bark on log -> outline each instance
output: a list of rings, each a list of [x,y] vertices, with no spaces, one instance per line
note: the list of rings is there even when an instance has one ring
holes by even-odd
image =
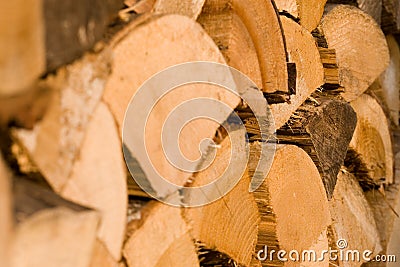
[[[18,0],[16,1],[2,1],[0,5],[1,14],[0,25],[0,79],[2,82],[0,88],[0,96],[6,96],[15,95],[28,90],[37,78],[44,73],[46,67],[45,56],[44,26],[42,5],[42,1],[37,1],[33,0],[25,1]]]
[[[342,95],[347,101],[351,101],[355,99],[363,93],[385,69],[389,63],[389,52],[385,38],[381,30],[374,20],[368,15],[355,7],[340,5],[334,8],[322,19],[320,27],[326,39],[328,46],[336,50],[337,61],[339,69],[340,85],[344,87],[345,91]]]
[[[292,16],[299,19],[299,23],[306,29],[310,32],[315,29],[318,25],[320,21],[324,11],[324,7],[327,0],[309,1],[311,0],[275,0],[276,5],[278,9],[281,13],[284,12],[288,12]]]
[[[84,267],[88,266],[90,262],[90,258],[95,240],[99,217],[97,212],[87,209],[67,201],[58,196],[48,189],[46,189],[25,180],[17,179],[14,184],[14,202],[15,218],[17,222],[12,246],[11,267],[59,266],[68,267]]]
[[[233,12],[239,17],[247,29],[252,39],[256,50],[261,71],[262,79],[263,83],[260,89],[266,93],[291,94],[290,89],[288,87],[288,73],[285,47],[285,43],[278,15],[271,1],[254,0],[246,2],[235,0],[208,0],[205,5],[205,13],[211,12],[206,7],[212,7],[214,13]]]
[[[271,106],[271,110],[274,118],[276,130],[278,129],[288,121],[293,112],[318,88],[324,84],[324,71],[320,55],[312,35],[306,30],[290,19],[283,16],[280,17],[286,41],[286,47],[290,62],[294,62],[296,65],[296,93],[290,96],[290,101],[285,103],[273,104]]]
[[[358,250],[360,253],[360,260],[339,261],[339,266],[360,266],[364,261],[362,257],[362,252],[368,250],[372,252],[371,259],[375,256],[382,250],[379,235],[373,213],[356,178],[345,170],[342,170],[339,174],[337,183],[332,200],[330,202],[330,211],[332,218],[332,230],[330,238],[333,242],[332,249],[338,249],[337,242],[341,239],[347,240],[347,247],[341,249],[350,250]]]
[[[357,125],[349,147],[349,151],[345,161],[345,165],[359,180],[364,189],[372,188],[382,183],[393,183],[393,156],[391,138],[388,121],[382,109],[377,101],[372,97],[364,94],[350,104],[357,114]]]
[[[199,263],[194,244],[189,234],[189,228],[183,219],[179,208],[166,205],[162,203],[154,202],[149,202],[141,211],[141,220],[131,221],[132,226],[127,226],[134,228],[133,232],[125,244],[123,251],[124,256],[127,262],[128,267],[145,266],[151,267],[155,266],[158,267],[164,266],[171,267],[198,267]]]
[[[275,154],[274,161],[269,173],[261,187],[254,194],[261,218],[261,221],[258,227],[258,238],[256,251],[263,249],[266,244],[269,249],[292,251],[291,250],[303,251],[312,248],[321,249],[317,251],[317,254],[328,247],[326,236],[327,227],[331,223],[328,202],[321,178],[316,167],[309,156],[301,149],[295,146],[287,145],[279,146]],[[258,163],[260,144],[255,142],[251,148],[249,172],[250,176],[256,167],[253,165]],[[287,263],[289,267],[291,262],[283,263],[274,258],[274,261],[262,261],[261,266],[281,266]],[[318,266],[328,266],[329,262],[325,262]]]
[[[381,26],[383,30],[386,34],[397,33],[399,32],[400,28],[400,5],[398,1],[392,0],[382,0],[382,9]]]

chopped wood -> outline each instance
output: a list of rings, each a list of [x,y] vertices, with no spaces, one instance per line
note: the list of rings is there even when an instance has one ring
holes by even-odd
[[[104,244],[115,260],[119,261],[121,256],[121,249],[125,231],[127,208],[126,172],[121,147],[121,140],[113,117],[108,109],[103,103],[99,103],[95,110],[89,123],[85,135],[84,140],[81,146],[79,158],[74,164],[71,175],[60,191],[60,194],[65,198],[85,206],[95,208],[101,214],[101,223],[98,232],[98,237]]]
[[[93,250],[92,256],[89,267],[119,267],[119,266],[118,262],[114,259],[106,247],[100,240],[96,239],[96,241]]]
[[[96,233],[99,220],[97,212],[87,209],[65,200],[60,197],[50,190],[39,186],[26,180],[16,179],[14,185],[14,202],[15,218],[17,222],[13,239],[12,249],[11,266],[16,267],[56,266],[69,267],[85,267],[89,265],[93,247],[95,242]]]
[[[14,204],[12,198],[11,172],[8,168],[3,160],[1,153],[0,154],[0,267],[6,267],[10,266],[10,261],[11,257],[10,252],[10,241],[12,240],[12,236],[14,228],[14,220],[12,212],[13,206]]]
[[[382,0],[382,11],[381,26],[383,30],[386,34],[394,33],[398,33],[400,29],[400,4],[398,1],[394,0]]]
[[[367,250],[372,252],[371,258],[377,255],[382,249],[376,222],[375,222],[373,213],[356,178],[350,173],[344,170],[339,172],[337,184],[331,201],[330,202],[330,211],[332,218],[332,234],[331,238],[333,242],[332,246],[333,250],[338,248],[336,244],[340,239],[346,240],[347,244],[346,250],[357,250],[361,252]],[[359,266],[363,261],[362,257],[360,257],[360,261],[345,263],[349,266]],[[339,261],[340,267],[344,262]]]
[[[154,4],[154,12],[157,14],[178,14],[187,16],[192,19],[196,20],[199,15],[206,0],[194,0],[190,1],[170,0],[156,0]]]
[[[382,4],[382,0],[328,0],[327,5],[331,5],[332,9],[333,8],[335,4],[342,4],[356,6],[367,14],[371,16],[379,25],[381,24]]]
[[[320,21],[324,11],[324,7],[327,0],[320,0],[316,1],[308,0],[275,0],[275,4],[280,12],[288,12],[292,16],[299,19],[299,23],[306,29],[311,32],[313,30],[317,27]]]
[[[359,180],[364,189],[368,188],[372,188],[383,183],[393,183],[393,153],[388,121],[384,112],[377,101],[371,96],[364,94],[350,104],[357,114],[357,125],[349,147],[349,152],[346,158],[345,165]]]
[[[292,113],[318,88],[324,84],[324,70],[318,49],[315,43],[313,36],[305,29],[287,17],[282,16],[280,17],[284,33],[285,33],[286,47],[290,62],[294,62],[296,65],[296,92],[290,96],[290,102],[271,105],[271,110],[274,118],[275,126],[278,129],[288,121]]]
[[[389,52],[385,38],[379,26],[369,15],[354,7],[344,5],[340,5],[335,7],[324,16],[321,22],[320,28],[326,39],[328,47],[336,50],[337,63],[339,68],[340,85],[344,87],[345,91],[342,95],[347,101],[351,101],[355,99],[363,93],[385,69],[389,63]]]
[[[259,189],[256,190],[254,194],[261,218],[261,222],[258,226],[258,238],[256,251],[263,249],[266,244],[268,248],[277,250],[282,249],[288,251],[294,250],[301,251],[315,247],[313,248],[327,249],[328,245],[327,241],[323,236],[331,222],[330,218],[328,202],[322,181],[318,171],[310,157],[301,149],[295,146],[289,145],[278,146],[271,169],[264,182]],[[260,147],[260,143],[256,142],[251,145],[249,172],[250,176],[254,172],[255,166],[258,162]],[[260,266],[282,266],[284,263],[274,259],[274,261],[262,261]],[[328,266],[328,261],[320,265],[323,266]]]
[[[198,259],[193,241],[189,234],[189,229],[182,217],[180,208],[169,206],[165,204],[156,202],[151,202],[143,209],[141,219],[137,221],[131,221],[135,224],[133,233],[126,242],[124,246],[123,253],[128,267],[145,266],[151,267],[155,266],[159,267],[163,266],[172,267],[199,267]]]
[[[44,23],[42,6],[44,1],[29,0],[27,1],[19,0],[9,2],[7,1],[1,1],[0,8],[2,10],[0,28],[0,78],[1,82],[0,91],[0,96],[10,96],[19,94],[28,91],[34,82],[45,72],[46,64],[46,56],[44,34]]]

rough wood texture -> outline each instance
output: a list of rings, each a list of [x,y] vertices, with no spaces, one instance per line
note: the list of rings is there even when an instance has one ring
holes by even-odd
[[[86,209],[63,199],[48,189],[43,188],[35,184],[23,180],[17,179],[14,184],[14,198],[15,202],[14,207],[16,221],[17,221],[12,248],[11,266],[16,267],[56,266],[69,267],[84,267],[88,266],[95,241],[96,232],[99,221],[97,212]]]
[[[383,30],[386,34],[394,33],[398,33],[398,32],[400,28],[400,5],[398,1],[394,0],[382,0],[382,11],[381,26]]]
[[[52,89],[52,95],[48,105],[47,111],[42,121],[36,125],[32,131],[21,130],[16,132],[16,136],[27,149],[33,161],[38,167],[51,185],[55,191],[59,192],[68,180],[71,174],[74,163],[78,157],[80,150],[86,131],[87,126],[94,111],[100,100],[109,70],[108,65],[109,60],[106,53],[99,55],[89,55],[79,61],[60,70],[57,75],[48,77],[45,82],[46,86]]]
[[[224,57],[228,65],[240,71],[246,75],[261,89],[263,85],[261,72],[256,49],[253,41],[245,25],[241,19],[232,8],[222,8],[215,4],[215,0],[207,0],[199,17],[198,21],[217,45]]]
[[[184,216],[192,230],[192,236],[206,247],[226,254],[236,262],[244,266],[249,266],[257,240],[257,227],[260,220],[256,203],[253,194],[248,191],[250,183],[250,177],[245,170],[237,170],[232,173],[239,175],[245,171],[239,183],[226,195],[216,201],[204,206],[193,208],[184,209]],[[214,162],[205,170],[196,174],[193,178],[193,182],[189,185],[194,187],[208,184],[222,176],[231,160],[231,144],[229,138],[225,138],[220,145]],[[216,187],[215,194],[221,194]]]
[[[181,1],[179,0],[157,0],[154,5],[154,12],[157,14],[178,14],[187,16],[192,19],[196,20],[199,15],[206,0]]]
[[[382,0],[328,0],[327,5],[328,9],[329,9],[333,8],[335,4],[342,4],[356,6],[367,14],[371,16],[379,25],[381,24],[382,4]]]
[[[139,88],[143,82],[158,72],[176,64],[192,61],[210,61],[224,63],[224,59],[218,48],[212,40],[198,24],[185,16],[175,15],[167,15],[162,17],[152,18],[132,29],[128,29],[117,37],[113,44],[113,73],[108,81],[103,98],[110,108],[120,128],[122,127],[125,111],[132,96]],[[207,84],[189,84],[176,89],[162,98],[152,111],[147,122],[145,140],[150,159],[154,164],[155,169],[168,180],[179,185],[183,185],[191,174],[175,168],[165,156],[160,140],[162,126],[171,110],[185,101],[200,97],[204,97],[217,100],[229,106],[233,110],[239,102],[239,98],[223,88]],[[219,126],[215,121],[202,119],[194,121],[184,128],[180,136],[182,153],[188,158],[193,160],[198,158],[199,152],[193,149],[205,138],[213,138]],[[153,168],[141,162],[147,155],[136,155],[134,150],[126,144],[140,164],[145,174],[149,173]],[[150,184],[161,197],[166,191],[157,184]],[[140,116],[148,116],[139,108],[131,111]],[[171,51],[181,51],[177,54],[171,53]],[[131,71],[139,68],[140,72]]]
[[[27,1],[17,0],[15,1],[1,1],[0,6],[1,13],[0,20],[0,78],[1,82],[0,91],[0,96],[8,95],[8,96],[17,94],[27,90],[34,82],[45,70],[45,54],[44,25],[42,7],[42,1],[31,0]]]
[[[372,258],[378,254],[382,249],[376,223],[375,222],[373,213],[356,178],[351,174],[344,170],[339,172],[337,184],[331,201],[330,202],[330,211],[332,218],[332,235],[331,237],[335,244],[339,239],[344,239],[348,242],[347,250],[358,250],[360,251],[369,250],[373,253],[371,257]],[[340,266],[360,266],[363,261],[361,256],[361,262],[339,262]]]
[[[129,267],[139,267],[146,266],[151,267],[155,266],[159,267],[163,266],[172,267],[198,267],[199,263],[194,244],[189,234],[189,228],[181,216],[181,211],[178,207],[173,207],[157,202],[151,202],[144,207],[141,212],[142,216],[139,220],[134,220],[128,228],[133,228],[133,232],[125,243],[123,253]]]
[[[357,177],[364,188],[370,188],[383,182],[388,183],[393,183],[393,156],[391,138],[388,121],[382,109],[377,101],[371,96],[364,94],[350,104],[357,114],[357,125],[349,147],[349,152],[346,158],[345,166]]]
[[[287,12],[294,17],[299,19],[300,25],[301,25],[310,32],[315,29],[318,25],[320,21],[324,11],[324,7],[327,0],[320,0],[316,1],[308,0],[275,0],[276,5],[279,11],[283,12]]]
[[[277,137],[280,143],[285,143],[298,145],[308,153],[315,163],[321,175],[329,199],[331,198],[335,187],[337,175],[346,157],[347,149],[357,123],[356,115],[351,106],[342,101],[334,100],[324,97],[319,97],[314,101],[308,100],[304,105],[299,108],[286,125],[277,131]]]
[[[101,218],[101,223],[98,232],[98,237],[104,244],[110,252],[114,259],[120,260],[121,254],[121,249],[125,231],[127,208],[127,200],[126,177],[125,163],[121,149],[121,142],[114,119],[108,109],[103,103],[99,103],[95,110],[89,123],[85,135],[80,151],[79,159],[75,163],[70,177],[60,191],[60,194],[64,197],[82,205],[94,208],[99,211]]]
[[[290,96],[290,101],[288,102],[277,104],[272,104],[271,109],[277,129],[284,125],[289,119],[292,113],[318,88],[324,84],[324,71],[319,52],[312,35],[305,29],[287,17],[281,16],[280,18],[285,35],[286,43],[286,47],[290,62],[294,62],[296,65],[296,92]]]
[[[396,40],[392,35],[386,36],[386,38],[389,49],[390,55],[390,62],[388,67],[381,75],[379,79],[382,91],[377,93],[382,101],[383,99],[384,104],[388,109],[390,113],[390,117],[393,123],[398,126],[399,124],[400,95],[400,50]]]
[[[314,247],[314,248],[327,249],[328,245],[327,241],[318,242],[330,223],[330,218],[328,202],[322,181],[317,169],[309,156],[301,149],[295,146],[287,145],[279,146],[275,154],[274,161],[269,173],[261,187],[254,194],[261,218],[261,221],[258,227],[258,239],[256,249],[257,252],[266,245],[271,249],[283,249],[287,251],[294,249],[300,251]],[[256,142],[251,147],[249,173],[251,176],[255,168],[254,164],[258,163],[260,144]],[[261,262],[261,266],[281,266],[285,263],[279,262],[276,258],[274,262],[266,261]],[[328,261],[319,265],[322,266],[328,266]]]
[[[12,238],[14,220],[12,212],[13,200],[12,202],[11,181],[11,173],[5,163],[1,154],[0,155],[0,267],[8,267],[10,263],[10,242]]]
[[[326,39],[329,48],[335,49],[339,71],[340,85],[344,87],[346,91],[341,95],[348,101],[352,101],[364,92],[385,69],[389,63],[389,53],[385,38],[381,30],[372,17],[352,6],[340,5],[335,7],[322,19],[320,27]]]

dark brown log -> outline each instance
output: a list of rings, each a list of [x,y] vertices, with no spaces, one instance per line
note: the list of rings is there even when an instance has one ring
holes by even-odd
[[[400,5],[399,1],[393,0],[382,0],[382,5],[381,24],[382,30],[387,34],[394,33],[398,33],[400,29]]]
[[[277,138],[279,143],[294,144],[303,148],[310,156],[316,164],[321,174],[328,197],[331,198],[336,183],[337,175],[344,161],[347,152],[347,148],[351,139],[357,122],[356,115],[350,105],[342,101],[328,98],[330,97],[313,95],[316,96],[308,99],[292,116],[288,123],[277,131]],[[242,112],[240,115],[244,120],[248,132],[251,136],[251,140],[260,140],[260,134],[253,117],[247,117],[248,113]]]

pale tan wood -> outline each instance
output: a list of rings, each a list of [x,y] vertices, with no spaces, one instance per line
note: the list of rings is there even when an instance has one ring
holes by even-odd
[[[44,17],[42,7],[42,1],[28,0],[30,1],[15,0],[17,1],[1,1],[0,6],[1,13],[0,18],[0,79],[2,82],[0,89],[0,95],[14,95],[28,89],[39,76],[45,71],[46,59],[45,54]]]
[[[198,24],[185,16],[177,15],[166,15],[159,17],[147,19],[141,24],[128,27],[125,31],[116,37],[112,44],[113,58],[112,67],[113,71],[107,83],[103,98],[112,112],[121,131],[125,112],[131,98],[143,83],[154,74],[176,64],[194,61],[210,61],[224,63],[223,57],[212,40]],[[170,111],[184,101],[200,97],[204,97],[217,100],[224,103],[233,109],[239,102],[239,98],[223,88],[206,84],[189,84],[176,89],[162,98],[151,112],[147,122],[145,140],[149,157],[157,171],[169,181],[179,185],[184,184],[191,174],[176,168],[166,159],[160,141],[162,126]],[[180,136],[182,153],[188,158],[194,160],[199,157],[199,151],[192,147],[197,147],[202,139],[214,137],[215,133],[219,126],[216,122],[204,119],[193,121],[184,128]],[[147,155],[136,155],[139,162]],[[174,54],[170,51],[180,51]],[[142,71],[131,71],[137,69]]]
[[[78,61],[59,70],[56,75],[48,77],[44,84],[54,91],[49,101],[48,108],[42,120],[36,124],[32,131],[24,130],[18,130],[15,135],[26,148],[28,151],[32,160],[38,167],[55,191],[59,192],[67,181],[70,175],[75,161],[78,157],[80,150],[86,131],[86,129],[94,110],[99,102],[104,88],[105,80],[110,70],[108,67],[109,59],[105,50],[104,53],[97,55],[88,55]]]
[[[345,91],[342,95],[347,101],[351,101],[355,99],[365,91],[381,73],[385,70],[389,63],[389,52],[385,38],[379,26],[371,17],[362,11],[354,7],[342,5],[339,5],[330,10],[327,15],[323,17],[320,26],[329,47],[335,49],[339,71],[339,79],[340,85],[344,87]]]
[[[391,119],[395,125],[399,125],[400,93],[399,95],[400,87],[400,50],[396,40],[393,35],[387,35],[386,40],[389,48],[390,56],[390,61],[389,65],[379,78],[382,89],[383,100],[389,110]]]
[[[100,240],[96,239],[96,241],[93,250],[92,256],[89,267],[119,267],[119,263],[115,260],[105,246]]]
[[[280,128],[288,121],[290,117],[303,102],[318,88],[324,84],[324,69],[321,61],[319,52],[313,37],[308,31],[287,17],[281,16],[281,22],[285,35],[287,52],[288,52],[290,62],[296,63],[296,70],[297,74],[296,81],[296,93],[290,97],[290,102],[275,104],[271,104],[271,110],[274,118],[276,130]]]
[[[221,10],[221,7],[216,4],[215,1],[207,0],[205,4],[199,17],[198,16],[198,21],[210,36],[220,49],[228,65],[240,71],[246,75],[260,88],[262,88],[262,77],[256,49],[253,41],[245,25],[241,19],[232,8],[225,9]]]
[[[154,10],[155,14],[178,14],[187,16],[192,19],[196,20],[199,15],[204,4],[205,0],[179,1],[181,0],[156,0],[154,6]]]
[[[122,145],[114,119],[107,107],[103,103],[99,103],[94,112],[88,125],[80,151],[79,159],[75,163],[70,177],[60,191],[61,195],[66,198],[82,205],[94,208],[101,214],[101,222],[98,233],[98,237],[104,244],[110,252],[113,257],[118,261],[121,256],[121,249],[125,231],[127,208],[127,193],[125,164],[121,149]]]
[[[276,5],[279,11],[285,11],[289,13],[293,16],[299,19],[300,24],[310,32],[315,29],[318,25],[320,21],[324,11],[324,7],[327,0],[320,0],[316,1],[310,0],[275,0]]]
[[[388,122],[384,112],[377,101],[369,95],[363,94],[354,101],[350,103],[357,114],[357,125],[352,139],[350,143],[350,150],[354,151],[359,157],[359,159],[366,169],[366,174],[356,173],[356,177],[362,180],[365,179],[372,179],[372,181],[378,183],[383,180],[387,183],[393,183],[393,155],[391,139]]]
[[[192,234],[195,239],[200,242],[206,247],[226,254],[236,262],[245,266],[250,264],[257,240],[257,229],[260,219],[256,203],[253,194],[248,191],[250,182],[250,178],[246,170],[237,170],[233,172],[238,175],[245,171],[237,185],[227,194],[216,201],[202,207],[188,208],[184,210],[184,216],[192,230]],[[231,143],[230,138],[225,138],[221,143],[216,155],[214,162],[205,170],[194,175],[193,182],[189,185],[194,187],[207,184],[221,177],[231,160]],[[214,194],[221,194],[217,187]]]
[[[11,173],[5,163],[1,154],[0,155],[0,267],[8,267],[10,263],[10,245],[12,241],[12,234],[14,229],[13,222],[12,206],[13,204],[12,200],[11,183]]]
[[[129,237],[125,244],[123,251],[124,256],[127,262],[128,267],[143,266],[169,266],[184,267],[199,266],[198,260],[194,244],[189,234],[189,229],[182,217],[180,208],[169,206],[159,202],[150,202],[142,211],[140,220],[132,221],[133,227],[133,232]]]
[[[317,169],[309,156],[301,149],[295,146],[289,145],[279,146],[275,154],[272,166],[264,182],[259,189],[255,191],[254,196],[256,200],[261,218],[261,222],[258,226],[258,239],[256,249],[257,252],[266,245],[272,249],[283,249],[287,251],[294,249],[300,251],[313,247],[322,249],[327,249],[327,243],[324,236],[328,226],[331,222],[330,218],[328,202],[324,187],[320,176]],[[258,153],[260,144],[256,142],[252,146],[252,152],[250,156],[250,172],[254,169],[257,162]],[[276,258],[274,262],[261,262],[263,266],[270,266],[269,264],[283,265]],[[325,261],[322,265],[327,266]]]
[[[349,250],[357,250],[361,252],[369,249],[372,253],[371,259],[372,258],[377,255],[382,249],[379,235],[376,222],[375,222],[373,213],[356,178],[344,169],[339,173],[337,183],[332,200],[330,202],[330,210],[332,218],[332,229],[333,229],[331,238],[336,242],[341,239],[346,240],[348,245],[345,249]],[[360,266],[364,262],[360,254],[360,261],[352,261],[346,262],[339,261],[340,266]]]

